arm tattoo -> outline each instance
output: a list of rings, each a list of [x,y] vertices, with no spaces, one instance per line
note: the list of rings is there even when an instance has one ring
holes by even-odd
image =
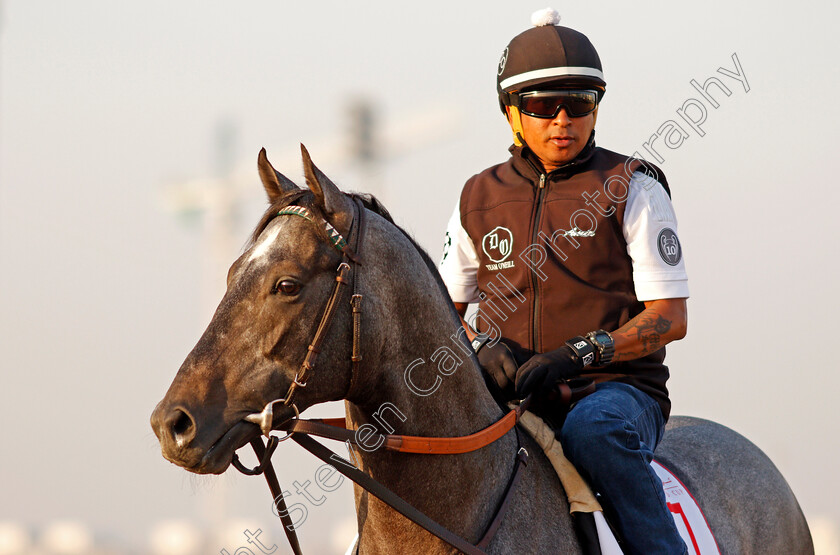
[[[641,341],[643,348],[643,352],[648,353],[654,352],[660,348],[661,339],[661,335],[666,333],[670,330],[672,322],[664,318],[660,315],[651,315],[641,319],[632,326],[629,330],[637,329],[637,338]]]
[[[658,314],[654,313],[653,314],[645,315],[632,320],[621,329],[630,337],[634,329],[636,338],[639,342],[640,350],[635,350],[622,354],[617,353],[613,361],[624,360],[630,360],[643,357],[660,349],[663,345],[662,340],[662,336],[670,330],[673,322]]]

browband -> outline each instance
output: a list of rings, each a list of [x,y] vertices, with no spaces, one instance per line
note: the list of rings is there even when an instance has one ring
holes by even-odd
[[[347,243],[344,237],[326,220],[322,220],[326,232],[331,243],[339,252],[344,253]],[[295,205],[291,205],[278,211],[277,215],[295,215],[308,220],[314,223],[318,223],[311,211],[304,207]]]

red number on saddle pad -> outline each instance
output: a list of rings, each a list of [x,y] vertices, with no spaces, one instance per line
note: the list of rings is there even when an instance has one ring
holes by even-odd
[[[700,550],[693,531],[688,519],[685,514],[681,505],[679,502],[673,503],[668,502],[667,505],[671,513],[675,515],[679,515],[687,530],[691,540],[694,549],[694,553],[699,554]]]

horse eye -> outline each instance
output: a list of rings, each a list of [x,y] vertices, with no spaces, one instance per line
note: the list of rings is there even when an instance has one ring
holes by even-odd
[[[274,293],[280,293],[284,295],[295,295],[300,291],[301,287],[301,283],[288,279],[281,279],[277,281],[274,287]]]

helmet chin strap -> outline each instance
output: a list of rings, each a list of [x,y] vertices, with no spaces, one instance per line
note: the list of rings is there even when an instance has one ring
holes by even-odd
[[[524,132],[522,127],[521,116],[520,112],[516,106],[506,106],[507,110],[508,121],[512,128],[514,144],[519,147],[525,146],[524,136]]]

